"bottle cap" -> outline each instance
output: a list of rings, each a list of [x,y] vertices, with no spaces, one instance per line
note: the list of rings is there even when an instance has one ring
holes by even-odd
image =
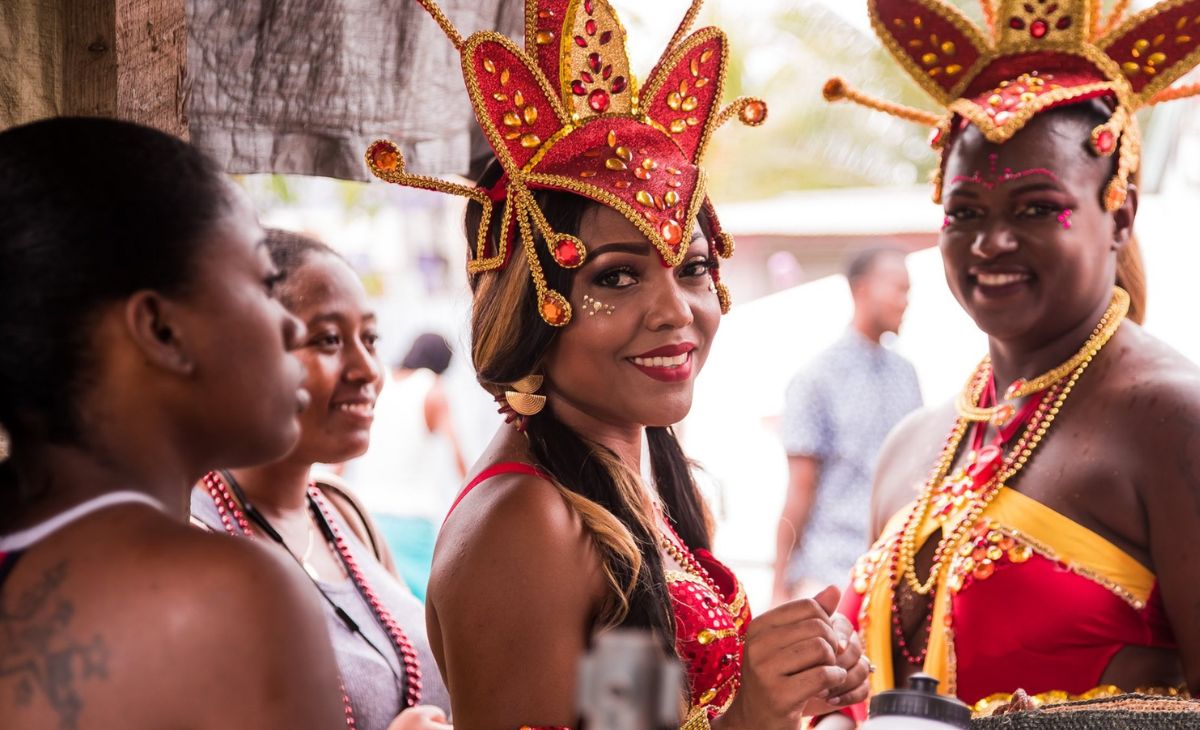
[[[963,703],[954,698],[937,694],[938,680],[928,675],[919,673],[909,677],[909,689],[898,689],[880,693],[871,699],[869,709],[869,717],[888,716],[903,716],[916,717],[941,722],[949,726],[970,730],[971,710]]]

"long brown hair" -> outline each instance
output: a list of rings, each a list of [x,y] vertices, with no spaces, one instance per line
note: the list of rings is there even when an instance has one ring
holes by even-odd
[[[567,503],[580,517],[601,555],[604,571],[612,589],[597,621],[602,627],[619,626],[653,629],[666,649],[673,652],[674,623],[659,550],[658,530],[649,512],[640,479],[615,453],[558,421],[551,407],[528,419],[525,433],[538,466],[550,475]],[[479,382],[490,393],[497,396],[508,385],[538,371],[558,332],[540,319],[526,259],[518,251],[503,270],[480,274],[473,280],[472,355]],[[711,547],[711,520],[694,481],[690,464],[671,428],[647,428],[652,473],[669,520],[690,549]],[[597,203],[567,193],[540,191],[534,195],[554,231],[578,236],[584,214]],[[569,297],[574,275],[539,253],[549,286]],[[482,207],[471,202],[466,213],[467,240],[474,241],[482,218]],[[479,185],[490,186],[500,178],[501,168],[494,163],[480,176]],[[497,209],[489,229],[495,246],[503,210]],[[539,252],[547,249],[539,239]]]

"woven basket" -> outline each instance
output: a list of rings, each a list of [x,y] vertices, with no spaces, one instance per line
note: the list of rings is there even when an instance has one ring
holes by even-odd
[[[1135,694],[1053,705],[1029,711],[971,720],[971,730],[1200,730],[1200,702],[1177,697],[1166,697]]]

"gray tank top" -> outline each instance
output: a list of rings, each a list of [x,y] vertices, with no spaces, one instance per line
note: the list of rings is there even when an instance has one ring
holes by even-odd
[[[374,613],[361,597],[353,583],[348,579],[338,583],[319,581],[318,587],[352,618],[383,656],[347,628],[328,603],[321,601],[340,673],[353,710],[357,727],[363,730],[385,730],[403,706],[405,675],[402,664],[390,638],[379,624]],[[333,522],[346,540],[366,580],[404,631],[417,653],[422,676],[421,704],[439,706],[449,715],[450,701],[429,646],[424,618],[424,607],[405,586],[382,567],[371,550],[361,543],[354,532],[334,510]],[[197,486],[191,494],[191,515],[217,533],[226,531],[209,493]]]

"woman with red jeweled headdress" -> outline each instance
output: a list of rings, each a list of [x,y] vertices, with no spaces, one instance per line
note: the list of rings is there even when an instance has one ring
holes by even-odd
[[[856,618],[868,654],[880,665],[871,689],[884,690],[923,670],[983,715],[1005,704],[1018,688],[1035,704],[1134,691],[1173,693],[1200,690],[1200,620],[1193,608],[1200,599],[1200,552],[1188,537],[1199,529],[1200,465],[1193,457],[1200,414],[1200,370],[1138,326],[1145,311],[1145,282],[1134,234],[1140,142],[1134,111],[1197,92],[1200,86],[1170,86],[1200,61],[1200,2],[1169,0],[1122,21],[1124,5],[1102,18],[1099,2],[984,2],[989,27],[983,31],[941,0],[870,0],[873,25],[900,63],[946,110],[940,116],[872,99],[835,78],[824,89],[829,100],[846,99],[935,127],[934,145],[941,155],[934,198],[945,206],[941,248],[949,289],[989,339],[989,351],[953,403],[912,416],[892,434],[877,467],[873,521],[878,540],[857,565],[842,609]]]
[[[725,36],[713,27],[686,36],[700,3],[693,3],[662,59],[638,88],[624,50],[625,33],[606,0],[528,0],[524,50],[496,33],[482,32],[464,40],[431,0],[421,0],[462,54],[465,80],[477,117],[498,159],[473,188],[406,173],[398,148],[381,140],[366,151],[370,170],[383,180],[465,196],[473,294],[472,353],[479,380],[510,417],[474,468],[438,539],[427,606],[431,644],[449,688],[456,723],[469,729],[574,726],[579,663],[597,633],[615,625],[653,630],[666,652],[683,660],[687,682],[679,697],[685,728],[794,730],[802,714],[844,706],[865,697],[868,666],[856,644],[831,616],[838,597],[833,587],[812,600],[792,602],[752,620],[737,576],[712,556],[710,519],[672,427],[690,410],[693,386],[729,300],[717,262],[733,253],[733,240],[721,231],[698,164],[714,129],[735,115],[752,126],[765,120],[765,103],[747,97],[720,108],[727,54]]]

